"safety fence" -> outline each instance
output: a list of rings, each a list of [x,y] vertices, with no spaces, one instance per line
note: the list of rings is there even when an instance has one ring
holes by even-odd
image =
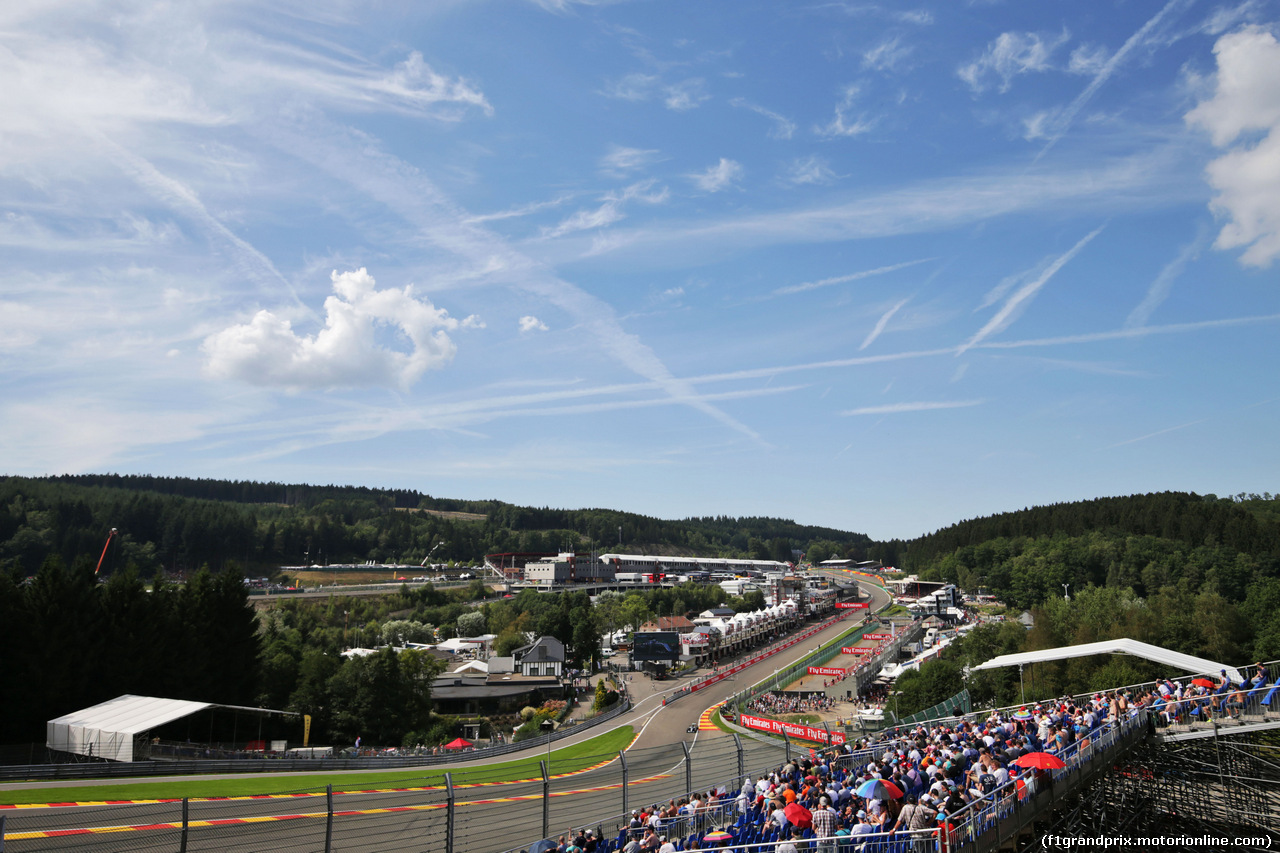
[[[610,853],[624,840],[631,810],[713,790],[735,793],[744,775],[765,775],[792,759],[792,742],[758,742],[736,737],[719,737],[643,750],[570,758],[530,759],[503,769],[458,769],[439,774],[349,780],[348,784],[284,790],[268,795],[86,803],[1,809],[5,853],[45,850],[92,850],[102,853],[142,851],[237,851],[394,853],[425,850],[459,853],[530,850],[536,842],[587,828],[604,842],[598,853]],[[1060,754],[1067,767],[1033,781],[1031,788],[1011,784],[977,801],[942,825],[951,850],[990,850],[1015,833],[1059,795],[1109,768],[1122,751],[1148,733],[1145,708],[1131,716],[1104,724]],[[729,850],[757,850],[762,825],[748,826],[723,802],[700,816],[684,817],[664,827],[688,849],[715,829],[733,828]],[[909,841],[937,849],[929,835],[911,837],[899,834],[871,841],[888,845]],[[855,766],[885,749],[881,744],[847,757]]]
[[[899,721],[899,725],[908,726],[923,722],[970,713],[972,709],[972,703],[968,688],[962,690],[957,694],[929,708],[911,715]]]
[[[755,699],[794,681],[807,674],[810,667],[820,667],[841,653],[841,649],[853,639],[860,637],[870,629],[867,625],[861,625],[824,646],[794,665],[773,675],[729,698],[724,704],[740,713]],[[894,630],[894,638],[881,644],[874,656],[859,665],[855,672],[859,685],[874,677],[884,662],[897,658],[902,646],[909,641],[913,632],[918,632],[919,622],[913,622]],[[829,736],[823,742],[831,743]]]
[[[505,849],[526,849],[533,841],[588,826],[601,838],[615,837],[633,808],[718,789],[736,791],[744,774],[774,771],[789,759],[784,748],[731,738],[713,738],[702,744],[677,743],[651,749],[563,759],[558,753],[496,768],[453,769],[443,773],[355,778],[331,784],[232,796],[96,801],[0,807],[0,848],[7,853],[53,850],[92,850],[104,853],[131,851],[233,851],[394,853],[427,850],[449,853],[485,853]],[[690,834],[707,829],[720,814],[671,824],[671,832]]]
[[[742,671],[843,621],[852,611],[846,611],[827,619],[794,636],[790,636],[731,666],[717,671],[677,690],[666,699],[667,704],[731,677]],[[810,662],[796,665],[786,671],[790,672],[797,667],[807,665],[817,665]],[[823,662],[830,659],[833,654],[828,654]],[[812,655],[804,660],[811,661],[815,659]]]
[[[193,775],[231,773],[284,773],[365,770],[375,771],[457,764],[460,755],[381,755],[373,756],[332,756],[301,758],[266,758],[163,760],[124,762],[85,760],[61,763],[0,766],[0,780],[29,781],[112,778],[164,775]],[[548,734],[522,740],[518,743],[504,743],[468,750],[464,760],[493,757],[545,747],[549,744],[614,719],[630,710],[632,704],[625,698],[612,709],[570,726],[563,726]],[[50,745],[49,749],[57,750],[57,745]]]

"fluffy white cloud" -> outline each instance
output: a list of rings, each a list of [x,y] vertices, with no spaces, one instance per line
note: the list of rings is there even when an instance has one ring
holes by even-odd
[[[720,157],[719,164],[709,167],[706,171],[692,174],[688,176],[701,191],[708,192],[716,192],[726,188],[733,184],[743,174],[743,167],[735,161]]]
[[[1267,266],[1280,255],[1280,85],[1280,45],[1272,33],[1258,27],[1249,27],[1220,38],[1214,48],[1219,64],[1214,96],[1202,102],[1186,115],[1187,122],[1207,129],[1216,147],[1234,146],[1207,166],[1208,181],[1218,193],[1211,202],[1215,211],[1231,220],[1220,231],[1215,246],[1225,249],[1247,247],[1241,260],[1252,266]]]
[[[444,366],[455,356],[456,346],[445,331],[482,325],[473,315],[460,322],[413,293],[412,286],[377,290],[373,277],[363,268],[353,272],[331,273],[334,294],[325,300],[326,326],[314,336],[297,334],[290,321],[267,310],[259,311],[249,323],[234,325],[207,337],[201,347],[207,358],[206,370],[213,378],[238,380],[261,386],[291,389],[323,389],[374,385],[407,389],[427,370]],[[408,352],[392,348],[379,341],[379,333],[395,332],[411,345]]]
[[[1049,40],[1036,33],[1006,32],[997,37],[988,47],[984,54],[973,62],[960,67],[956,73],[976,92],[983,92],[988,86],[988,80],[993,75],[1000,78],[1000,92],[1007,92],[1011,87],[1013,78],[1022,74],[1049,70],[1051,54],[1070,37],[1065,31],[1058,38]]]
[[[535,331],[547,331],[549,327],[545,323],[534,316],[530,315],[526,315],[519,318],[519,328],[522,333],[527,333]]]

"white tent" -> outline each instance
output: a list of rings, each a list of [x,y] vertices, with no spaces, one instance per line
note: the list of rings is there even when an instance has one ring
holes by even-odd
[[[1129,639],[1117,639],[1098,642],[1023,653],[999,656],[972,668],[979,670],[1065,659],[1092,655],[1121,653],[1136,656],[1196,675],[1206,675],[1216,678],[1224,669],[1233,682],[1238,684],[1243,681],[1241,673],[1233,667]]]
[[[125,762],[133,762],[135,739],[162,725],[211,708],[249,711],[257,713],[291,714],[293,712],[271,711],[266,709],[125,694],[103,703],[71,713],[47,722],[47,747],[54,750]]]
[[[134,737],[156,727],[212,707],[209,703],[139,696],[128,694],[47,722],[47,747],[55,750],[125,762],[132,762]]]

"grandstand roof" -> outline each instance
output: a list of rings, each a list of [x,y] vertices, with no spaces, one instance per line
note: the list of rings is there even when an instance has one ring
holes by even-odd
[[[1206,659],[1177,652],[1126,638],[1117,639],[1009,655],[999,656],[972,668],[976,670],[989,669],[1102,654],[1129,654],[1196,675],[1204,674],[1215,677],[1224,669],[1232,681],[1238,684],[1243,680],[1241,673],[1233,667]]]

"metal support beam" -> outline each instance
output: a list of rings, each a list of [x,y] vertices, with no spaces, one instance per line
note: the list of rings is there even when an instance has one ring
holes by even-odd
[[[733,736],[735,743],[737,759],[737,773],[738,777],[745,777],[745,761],[744,748],[739,734],[735,732]]]
[[[625,817],[630,815],[630,811],[628,799],[629,772],[625,752],[620,749],[618,754],[622,770],[622,813]]]
[[[455,846],[455,824],[456,806],[455,793],[450,772],[445,772],[447,806],[446,813],[446,832],[445,853],[453,853]]]
[[[333,789],[332,784],[326,785],[326,805],[327,813],[324,849],[325,853],[332,853],[333,816]]]
[[[188,841],[189,819],[189,798],[185,797],[182,800],[182,824],[179,853],[187,853]],[[0,853],[2,853],[3,847],[3,818],[0,816]]]
[[[548,838],[550,833],[549,822],[550,784],[547,762],[546,760],[541,760],[540,765],[543,782],[542,813],[542,838]]]
[[[683,750],[685,759],[685,777],[686,781],[685,792],[687,795],[693,791],[692,776],[692,765],[690,749],[687,741],[680,741]]]
[[[784,738],[786,759],[788,763],[792,760],[792,751],[790,738],[785,729],[782,733]]]

